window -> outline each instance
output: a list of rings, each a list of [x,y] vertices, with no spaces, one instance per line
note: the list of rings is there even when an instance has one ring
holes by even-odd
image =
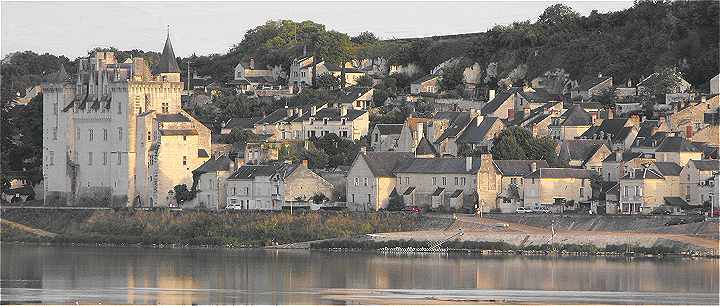
[[[511,178],[510,181],[512,185],[516,185],[516,178]]]
[[[348,138],[348,132],[346,131],[341,131],[340,134],[340,136],[344,138]]]
[[[151,139],[151,133],[149,130],[147,133],[147,140],[150,141]]]
[[[363,182],[364,186],[368,186],[368,179],[366,176],[364,179],[363,177]]]
[[[163,102],[161,107],[162,109],[162,113],[168,113],[169,111],[169,104],[167,102]]]
[[[232,195],[236,195],[236,187],[233,187],[232,191],[233,189]]]
[[[584,197],[584,187],[581,187],[579,190],[579,195],[581,198]]]
[[[341,125],[346,125],[346,118],[341,118]]]
[[[122,163],[122,157],[121,152],[117,152],[117,165],[121,165]]]
[[[187,165],[187,156],[183,156],[182,159],[182,163],[184,166]]]
[[[92,141],[94,140],[94,136],[93,129],[89,129],[88,132],[89,132],[88,136],[89,134],[89,141],[93,142]]]
[[[55,103],[53,105],[53,113],[57,114],[58,112],[58,105],[59,104]]]
[[[78,139],[79,141],[80,137],[80,128],[76,128],[76,139]]]
[[[93,152],[88,152],[88,165],[92,165],[93,163]]]
[[[446,177],[442,177],[442,185],[445,186],[447,185],[447,179]]]
[[[642,188],[643,187],[640,186],[636,187],[636,196],[642,196]]]
[[[121,114],[122,112],[121,103],[118,103],[118,112],[116,113]]]
[[[369,203],[371,203],[371,194],[367,194],[368,202]]]
[[[48,160],[49,158],[49,163],[50,165],[54,165],[54,151],[49,151],[49,155]]]
[[[466,178],[464,177],[462,177],[461,180],[462,185],[465,186],[466,184]]]
[[[248,195],[249,195],[249,187],[245,187],[245,194]]]
[[[629,196],[629,191],[630,187],[629,186],[625,186],[624,194],[626,198],[627,197]]]
[[[58,128],[56,127],[54,128],[53,129],[53,140],[57,140]]]
[[[374,137],[375,135],[374,140],[374,142],[378,142],[379,140],[379,134],[375,134]]]
[[[459,177],[455,177],[454,180],[454,185],[457,185],[455,186],[459,185]]]
[[[435,186],[437,185],[437,179],[436,177],[432,177],[432,185]]]
[[[185,135],[183,135],[183,141],[187,141],[187,136]]]
[[[354,186],[359,186],[359,179],[360,178],[356,177],[354,179]]]
[[[328,124],[328,119],[327,118],[323,118],[323,124],[326,125]]]
[[[353,194],[351,196],[353,204],[355,201],[355,194]]]
[[[118,127],[118,140],[122,141],[123,139],[123,131],[122,127]]]
[[[103,140],[106,141],[108,140],[108,131],[107,129],[103,129]]]
[[[103,152],[103,160],[102,164],[105,165],[107,165],[108,157],[107,152]]]
[[[409,184],[410,178],[411,177],[405,177],[405,183],[408,184]]]

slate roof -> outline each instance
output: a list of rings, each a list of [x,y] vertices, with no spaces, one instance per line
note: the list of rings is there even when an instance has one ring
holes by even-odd
[[[286,177],[296,170],[300,164],[272,163],[274,164],[252,165],[244,165],[237,169],[233,174],[228,177],[229,180],[251,180],[257,177],[262,176],[281,176]]]
[[[191,172],[197,174],[213,172],[222,171],[229,171],[233,162],[227,155],[224,154],[215,159],[209,159],[196,169]]]
[[[462,189],[458,189],[454,191],[450,196],[450,198],[456,198],[460,196],[461,194],[462,196],[463,191]]]
[[[296,118],[291,121],[307,121],[312,117],[316,120],[322,120],[324,117],[331,121],[340,121],[343,116],[341,116],[341,110],[337,108],[328,108],[326,107],[321,109],[317,110],[316,115],[311,115],[311,111],[303,112],[303,117]],[[347,109],[347,115],[343,117],[349,120],[353,120],[368,112],[364,110]]]
[[[403,192],[403,195],[408,195],[412,194],[415,190],[415,187],[413,186],[409,187]]]
[[[262,117],[256,116],[258,117],[240,118],[232,118],[226,122],[225,127],[225,128],[232,129],[240,128],[241,129],[246,129],[253,128],[254,124],[262,119]]]
[[[586,91],[609,79],[611,79],[611,77],[595,77],[587,79],[586,79],[580,82],[577,87],[576,89],[582,91]]]
[[[715,171],[720,170],[720,160],[711,160],[708,159],[704,160],[690,160],[698,170],[705,171]]]
[[[655,162],[655,167],[657,168],[661,175],[666,176],[679,176],[681,171],[682,171],[682,167],[676,163],[672,162]]]
[[[500,119],[493,117],[488,117],[481,121],[479,127],[477,124],[478,117],[477,117],[472,119],[472,120],[457,138],[456,142],[464,144],[473,143],[480,143],[487,140],[488,134],[493,125],[497,122],[501,122]]]
[[[431,80],[438,77],[438,76],[430,74],[428,74],[413,82],[412,84],[420,84],[427,81]]]
[[[642,155],[643,154],[638,152],[624,151],[621,155],[622,161],[629,161]],[[605,162],[616,162],[616,155],[617,154],[613,153],[609,155],[602,161]]]
[[[415,155],[429,155],[440,156],[439,152],[436,149],[429,141],[426,137],[423,136],[419,142],[415,150]]]
[[[363,157],[374,176],[379,177],[394,177],[393,171],[401,164],[414,158],[414,154],[407,152],[368,152],[359,154]]]
[[[163,51],[159,59],[156,74],[163,73],[181,73],[171,44],[170,38],[168,33]]]
[[[375,126],[379,131],[381,135],[395,135],[400,134],[402,130],[404,125],[402,124],[376,124]]]
[[[531,165],[533,162],[536,163],[536,169],[545,168],[549,167],[547,161],[543,160],[494,160],[493,163],[498,171],[504,176],[525,176],[531,173]]]
[[[518,92],[522,97],[531,102],[538,103],[545,102],[553,98],[551,94],[550,94],[545,90],[541,88],[537,88],[534,92],[530,91],[526,92],[527,91],[519,90]]]
[[[660,144],[656,150],[656,152],[701,152],[701,149],[694,144],[690,141],[682,137],[675,136],[671,137],[666,137]]]
[[[210,157],[208,153],[205,149],[198,149],[198,157],[206,158]]]
[[[690,209],[693,207],[687,203],[683,198],[679,197],[665,197],[664,200],[665,204],[669,206],[678,207],[682,209]]]
[[[628,119],[626,118],[620,118],[618,119],[604,119],[600,126],[593,126],[582,134],[579,138],[588,139],[607,139],[609,135],[612,141],[621,141],[625,139],[633,128],[628,127],[624,127]]]
[[[272,77],[270,76],[249,76],[244,78],[250,83],[257,84],[261,84],[274,83],[274,81]]]
[[[485,115],[488,114],[495,112],[510,96],[514,94],[514,92],[504,92],[498,94],[491,100],[486,103],[481,109],[481,114]]]
[[[174,114],[157,114],[156,117],[159,122],[191,122],[191,120],[182,114],[181,113],[178,113]]]
[[[575,104],[564,114],[565,120],[560,124],[563,126],[591,126],[593,122],[592,121],[592,115],[588,112],[581,106],[579,104]]]
[[[439,188],[436,188],[434,192],[433,191],[432,196],[438,196],[442,194],[445,189],[446,188],[437,187]]]
[[[198,135],[198,132],[194,129],[160,129],[160,134],[163,136],[181,136]]]
[[[394,172],[401,173],[437,173],[441,174],[445,173],[462,174],[469,174],[476,173],[480,166],[480,158],[473,158],[472,165],[470,171],[466,170],[466,158],[455,158],[449,157],[447,158],[415,158],[406,163],[401,164],[399,168]]]
[[[633,169],[623,176],[622,179],[664,179],[663,175],[658,171],[654,169],[650,168],[643,168],[641,169]]]
[[[570,168],[538,168],[538,170],[527,175],[525,178],[577,178],[588,179],[592,177],[595,172],[591,170]]]
[[[607,143],[603,140],[583,139],[574,139],[570,140],[564,140],[561,146],[559,155],[561,159],[566,160],[580,160],[585,164],[602,146]]]
[[[373,89],[371,88],[355,86],[348,89],[348,88],[343,92],[341,94],[339,98],[339,101],[346,104],[351,103],[358,99],[358,98],[366,93],[371,90]]]
[[[450,121],[448,126],[445,130],[438,138],[434,143],[439,143],[443,141],[449,137],[456,137],[470,122],[472,118],[468,112],[440,112],[435,115],[433,119],[438,120],[448,119]]]

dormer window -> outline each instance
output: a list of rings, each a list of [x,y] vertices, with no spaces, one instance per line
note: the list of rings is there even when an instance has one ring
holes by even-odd
[[[326,125],[327,125],[328,121],[328,118],[323,118],[323,124]]]
[[[341,125],[345,125],[346,123],[346,118],[341,118]]]

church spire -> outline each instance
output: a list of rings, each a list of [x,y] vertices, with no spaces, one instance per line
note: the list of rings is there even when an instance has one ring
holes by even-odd
[[[178,65],[172,46],[170,39],[169,32],[169,25],[168,27],[168,31],[166,40],[164,48],[160,57],[159,62],[157,68],[157,73],[180,73],[179,65]]]

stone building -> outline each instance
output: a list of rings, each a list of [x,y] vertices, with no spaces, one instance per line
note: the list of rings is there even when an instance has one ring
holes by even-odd
[[[44,97],[43,132],[45,199],[47,205],[61,205],[124,206],[128,205],[167,206],[169,193],[176,184],[193,184],[191,171],[207,160],[210,149],[210,130],[197,120],[182,110],[180,97],[183,89],[178,65],[168,36],[156,70],[152,72],[142,58],[129,59],[121,63],[117,61],[113,52],[94,52],[91,57],[79,59],[77,78],[72,84],[65,76],[43,84]]]
[[[360,152],[357,156],[348,172],[347,177],[346,193],[348,205],[348,209],[358,211],[374,211],[382,208],[386,208],[389,202],[389,197],[391,193],[396,187],[396,180],[394,172],[401,164],[413,158],[413,153],[401,152]]]
[[[524,191],[524,205],[527,207],[532,207],[540,205],[546,205],[552,210],[558,212],[584,202],[588,202],[591,198],[592,194],[591,184],[590,180],[594,172],[592,170],[568,168],[539,168],[539,169],[525,176],[523,185]]]
[[[394,171],[396,176],[396,190],[403,196],[405,204],[436,209],[451,209],[472,208],[477,199],[476,188],[477,183],[476,179],[478,170],[481,162],[479,158],[467,157],[463,158],[414,158],[403,163]]]
[[[353,140],[357,140],[368,134],[369,122],[369,114],[367,110],[352,109],[342,105],[338,108],[328,107],[328,103],[319,103],[319,104],[297,108],[287,108],[276,110],[254,124],[254,134],[269,136],[270,141],[305,140],[315,137],[319,138],[327,134],[333,133],[342,138]]]

